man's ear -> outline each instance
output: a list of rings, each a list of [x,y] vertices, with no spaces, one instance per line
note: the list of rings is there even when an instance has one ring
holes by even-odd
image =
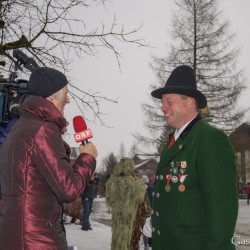
[[[196,107],[197,103],[196,105],[196,100],[192,97],[188,97],[187,100],[187,104],[189,109],[195,107]]]

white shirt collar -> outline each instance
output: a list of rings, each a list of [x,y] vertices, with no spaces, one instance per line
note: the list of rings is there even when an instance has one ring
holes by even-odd
[[[177,130],[176,128],[174,134],[175,138],[175,142],[184,130],[195,117],[192,119],[183,126],[177,131]]]

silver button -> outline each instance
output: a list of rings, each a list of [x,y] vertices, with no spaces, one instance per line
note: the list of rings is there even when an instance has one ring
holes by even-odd
[[[157,212],[156,211],[156,216],[160,217],[159,216],[159,213]]]
[[[157,234],[160,235],[160,231],[158,229]]]
[[[160,175],[160,180],[163,180],[163,175]]]
[[[160,196],[159,192],[158,194],[157,192],[156,197],[159,198]]]
[[[155,193],[153,191],[152,194],[153,198],[155,195]]]
[[[152,216],[154,214],[154,210],[152,210],[151,212]]]
[[[153,227],[152,226],[152,231],[155,232],[155,228]]]
[[[159,176],[157,174],[156,179],[157,181],[159,177]]]

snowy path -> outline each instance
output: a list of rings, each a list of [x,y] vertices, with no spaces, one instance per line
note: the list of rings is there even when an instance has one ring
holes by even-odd
[[[94,202],[94,207],[93,212],[90,219],[93,229],[92,231],[82,231],[80,225],[72,224],[65,224],[67,234],[68,246],[77,246],[79,250],[110,250],[111,238],[111,214],[106,206],[104,198],[97,198]],[[235,232],[235,236],[240,236],[241,239],[250,239],[250,205],[246,205],[246,200],[240,200],[239,202],[240,206],[238,219],[236,228]],[[237,246],[237,250],[250,250],[250,245],[245,245]],[[143,249],[142,244],[140,249]]]

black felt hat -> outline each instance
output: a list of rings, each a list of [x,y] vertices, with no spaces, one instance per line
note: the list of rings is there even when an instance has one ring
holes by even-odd
[[[207,100],[203,93],[202,93],[198,90],[197,89],[197,85],[195,75],[191,67],[190,67],[186,65],[181,65],[174,69],[170,75],[165,85],[165,87],[154,90],[151,94],[152,96],[156,98],[161,99],[163,94],[181,94],[186,96],[193,97],[196,101],[200,110],[207,106]]]
[[[28,94],[32,95],[41,96],[45,98],[47,98],[61,89],[66,85],[67,85],[68,81],[65,75],[59,71],[55,69],[47,67],[42,67],[35,69],[30,76],[30,77],[28,85]]]

